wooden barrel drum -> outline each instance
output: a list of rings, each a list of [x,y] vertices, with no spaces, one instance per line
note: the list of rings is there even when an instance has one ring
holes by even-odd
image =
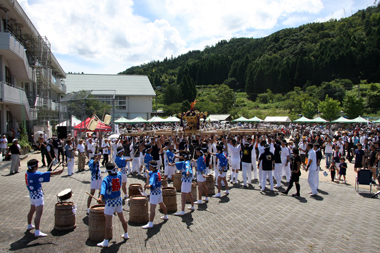
[[[206,180],[206,185],[208,189],[208,195],[211,196],[215,194],[215,181],[213,175],[207,175]]]
[[[182,173],[176,173],[172,176],[173,178],[173,185],[175,189],[176,187],[176,191],[179,192],[181,191],[181,187],[182,183],[181,181]]]
[[[93,241],[99,242],[105,239],[105,227],[106,223],[104,213],[105,204],[102,205],[97,205],[91,206],[89,214],[89,239]],[[112,234],[112,226],[111,228],[111,236]]]
[[[143,190],[142,185],[138,183],[133,183],[135,184],[130,184],[128,190],[129,190],[128,195],[129,193],[129,197],[136,196],[141,196],[141,193]],[[140,191],[141,189],[141,192]]]
[[[147,223],[149,220],[149,212],[148,197],[144,196],[131,196],[129,202],[130,206],[129,217],[129,222],[134,223]]]
[[[55,204],[55,224],[54,228],[55,230],[64,231],[71,230],[75,228],[76,227],[75,222],[74,203],[72,202],[60,202]]]
[[[176,189],[173,187],[165,187],[161,189],[163,190],[162,191],[163,203],[165,204],[167,208],[167,212],[176,212],[177,210],[177,204],[176,193]],[[160,206],[159,210],[162,211],[163,211]]]

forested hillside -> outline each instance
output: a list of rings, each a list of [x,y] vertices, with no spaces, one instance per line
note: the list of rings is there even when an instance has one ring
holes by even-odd
[[[319,90],[328,83],[332,86],[337,85],[344,88],[342,96],[338,100],[342,103],[347,91],[352,89],[353,85],[363,83],[378,83],[380,79],[380,8],[378,4],[358,12],[350,17],[339,20],[331,20],[327,22],[307,24],[296,28],[284,29],[266,37],[257,39],[249,38],[233,38],[228,41],[224,40],[213,46],[207,47],[202,51],[192,51],[174,58],[161,61],[156,61],[127,69],[119,74],[141,74],[148,75],[154,87],[161,87],[163,92],[162,103],[168,105],[186,100],[190,101],[197,97],[197,91],[195,87],[218,84],[226,84],[236,92],[246,92],[250,100],[255,101],[258,94],[266,93],[268,89],[277,94],[284,94],[295,91],[295,87],[299,87],[301,92],[306,92],[307,87],[314,87]],[[318,96],[323,100],[324,96]]]

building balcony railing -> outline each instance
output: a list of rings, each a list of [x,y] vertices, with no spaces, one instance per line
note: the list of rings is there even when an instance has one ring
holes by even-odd
[[[9,32],[4,31],[0,31],[0,55],[4,56],[6,59],[12,72],[18,80],[29,81],[34,81],[33,76],[33,71],[28,62],[26,52],[25,54],[25,49],[19,41]]]

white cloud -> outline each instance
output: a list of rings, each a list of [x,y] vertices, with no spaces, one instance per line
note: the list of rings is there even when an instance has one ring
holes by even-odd
[[[368,0],[233,0],[190,0],[184,1],[174,0],[92,0],[18,0],[21,5],[41,34],[48,37],[53,50],[65,71],[93,73],[117,73],[131,66],[182,54],[193,49],[203,49],[207,45],[212,45],[223,39],[242,36],[251,37],[261,37],[287,26],[295,26],[305,22],[310,22],[342,17],[342,9],[346,7],[347,17],[351,14],[349,9],[366,8]]]
[[[26,0],[20,0],[20,3],[38,30],[41,35],[46,35],[51,43],[53,52],[64,55],[75,55],[99,65],[113,65],[114,61],[121,66],[118,71],[125,69],[128,63],[133,65],[149,61],[153,59],[161,59],[168,55],[176,55],[185,46],[185,42],[176,29],[165,20],[157,20],[152,23],[145,18],[133,14],[133,2],[129,0],[64,0],[53,0],[30,3]],[[66,71],[82,71],[81,69],[73,70],[71,65],[62,65]]]

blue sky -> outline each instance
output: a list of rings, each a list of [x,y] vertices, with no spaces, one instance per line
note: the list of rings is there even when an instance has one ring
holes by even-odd
[[[174,0],[96,0],[18,0],[22,7],[41,34],[48,37],[51,43],[53,52],[63,68],[67,72],[80,72],[102,74],[111,73],[117,73],[129,67],[182,54],[195,49],[203,50],[207,45],[213,45],[223,39],[228,40],[233,37],[246,37],[259,38],[285,28],[294,27],[307,23],[316,22],[323,22],[332,18],[341,19],[374,4],[374,0],[232,0],[190,0],[184,1]]]

